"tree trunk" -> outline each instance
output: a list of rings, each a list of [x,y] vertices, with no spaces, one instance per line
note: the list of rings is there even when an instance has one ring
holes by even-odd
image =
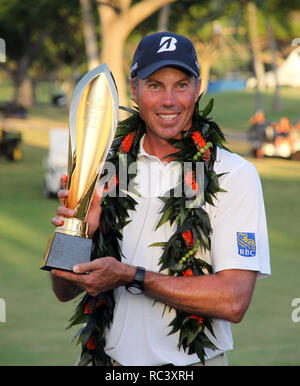
[[[114,6],[115,2],[111,1],[106,3],[99,1],[97,7],[101,24],[102,36],[102,40],[101,63],[107,63],[111,70],[115,79],[117,85],[120,105],[128,106],[127,85],[123,65],[124,45],[129,35],[136,26],[158,9],[164,4],[176,1],[177,0],[143,0],[131,6],[131,0],[118,0],[118,7]],[[127,115],[120,111],[120,120]]]
[[[29,71],[33,61],[40,49],[45,39],[47,32],[42,30],[39,35],[36,42],[32,43],[28,40],[26,44],[24,49],[24,53],[20,60],[16,62],[15,68],[9,65],[9,62],[3,63],[5,66],[1,66],[10,76],[14,85],[14,95],[12,103],[16,105],[20,105],[27,109],[31,108],[35,102],[35,86],[36,82],[30,77]]]
[[[109,35],[102,39],[101,63],[107,63],[112,73],[116,83],[118,91],[119,99],[119,104],[122,106],[128,106],[127,89],[127,84],[124,72],[123,63],[123,51],[125,42],[122,36],[122,24],[116,24],[112,30]],[[126,114],[124,112],[120,111],[121,118],[125,117]]]
[[[202,60],[200,64],[201,78],[201,88],[200,92],[205,94],[206,93],[208,88],[209,78],[210,72],[211,62],[207,60]]]
[[[83,31],[85,43],[88,65],[88,69],[91,70],[96,67],[100,64],[99,57],[96,35],[95,30],[94,23],[91,11],[91,7],[90,0],[80,0],[80,4],[82,9],[83,23]]]
[[[210,74],[210,70],[213,62],[216,60],[220,53],[220,43],[219,39],[212,38],[212,40],[208,42],[202,42],[198,39],[194,39],[193,41],[197,54],[199,62],[201,82],[201,88],[200,92],[205,94],[207,92]]]
[[[33,84],[32,80],[29,75],[29,68],[30,62],[28,56],[24,56],[20,61],[18,68],[13,72],[11,72],[11,76],[13,80],[14,86],[14,94],[13,103],[17,105],[21,105],[23,107],[27,109],[31,108],[34,104],[34,93]]]
[[[257,82],[256,105],[256,110],[263,110],[262,97],[262,92],[265,88],[264,73],[264,66],[263,64],[260,43],[257,29],[256,12],[256,6],[254,2],[249,2],[247,6],[248,12],[248,25],[249,31],[250,41],[253,57],[253,62],[255,74]]]
[[[165,4],[161,9],[159,13],[158,24],[158,32],[161,32],[168,31],[169,20],[170,10],[170,4]]]
[[[268,18],[267,24],[268,38],[269,40],[272,57],[272,69],[274,74],[275,84],[275,88],[274,97],[272,105],[272,110],[275,111],[279,111],[280,109],[280,97],[279,92],[278,75],[277,70],[276,43],[273,32],[271,24],[269,19]]]

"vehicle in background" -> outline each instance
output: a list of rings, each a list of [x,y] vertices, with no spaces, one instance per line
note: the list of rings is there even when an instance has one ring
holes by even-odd
[[[68,146],[68,142],[69,134],[67,129],[53,129],[49,131],[49,151],[46,159],[45,160],[45,166],[47,170],[45,174],[44,181],[44,195],[49,198],[53,197],[57,197],[57,193],[61,188],[61,184],[60,179],[62,175],[67,173]]]
[[[0,126],[0,155],[6,157],[8,160],[13,161],[20,161],[22,158],[22,150],[21,146],[22,142],[22,137],[20,132],[8,130],[3,130]]]
[[[300,161],[300,122],[293,126],[287,117],[282,117],[279,123],[273,122],[271,123],[266,120],[263,113],[259,110],[250,120],[251,127],[248,132],[248,140],[250,141],[253,155],[257,158],[270,157],[278,157]]]

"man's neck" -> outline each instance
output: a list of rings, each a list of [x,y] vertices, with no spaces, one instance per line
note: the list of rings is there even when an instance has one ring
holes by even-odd
[[[166,140],[156,137],[154,137],[146,133],[143,145],[145,151],[150,155],[156,156],[158,158],[163,162],[169,162],[175,159],[176,158],[172,157],[165,158],[170,154],[175,152],[179,150],[177,149]]]

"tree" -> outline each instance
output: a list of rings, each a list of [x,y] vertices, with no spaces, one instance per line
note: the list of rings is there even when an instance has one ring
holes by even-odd
[[[276,41],[274,35],[272,26],[269,17],[267,20],[267,26],[268,38],[270,45],[271,52],[272,58],[272,70],[274,74],[275,84],[274,101],[273,99],[272,110],[275,111],[279,111],[280,109],[280,101],[279,86],[278,82],[277,65],[277,48]]]
[[[0,35],[6,42],[7,62],[1,64],[2,69],[11,77],[14,85],[14,95],[13,102],[26,108],[31,107],[34,101],[34,94],[32,80],[29,73],[30,68],[40,49],[47,35],[44,22],[46,15],[49,9],[43,0],[37,3],[32,0],[27,2],[23,2],[16,0],[4,0],[1,2],[0,15]]]
[[[250,41],[253,58],[253,63],[257,82],[256,95],[256,110],[263,110],[262,93],[265,88],[265,83],[264,78],[265,74],[264,69],[264,65],[262,59],[262,55],[259,37],[258,35],[256,15],[256,6],[254,2],[250,2],[247,4],[248,18],[248,25]]]
[[[80,4],[82,9],[83,25],[83,31],[85,42],[86,53],[87,55],[88,69],[91,70],[96,67],[100,64],[100,60],[98,46],[95,29],[93,17],[92,13],[90,0],[80,0]]]
[[[299,22],[295,23],[292,16],[294,12],[300,9],[300,5],[299,1],[292,0],[288,2],[284,0],[250,0],[252,1],[239,0],[242,5],[246,4],[248,23],[248,29],[253,59],[254,70],[257,82],[256,103],[256,110],[263,110],[262,96],[261,92],[265,89],[265,83],[264,63],[270,62],[275,81],[274,96],[272,107],[273,111],[278,111],[280,107],[279,89],[277,75],[277,66],[278,56],[283,54],[290,45],[291,39],[299,34]],[[263,48],[263,42],[265,43]]]
[[[0,64],[2,69],[11,77],[14,87],[13,103],[29,109],[34,103],[34,90],[35,78],[37,74],[45,74],[64,64],[78,63],[83,59],[82,52],[82,32],[78,27],[81,21],[80,9],[77,0],[38,0],[26,0],[0,0],[0,35],[6,42],[7,61]]]
[[[108,64],[114,76],[118,89],[120,105],[126,106],[128,104],[127,99],[127,88],[123,65],[124,47],[126,40],[135,27],[150,15],[167,3],[173,2],[177,0],[144,0],[131,4],[132,0],[124,0],[114,1],[112,0],[107,2],[97,1],[97,5],[101,26],[101,41],[102,45],[101,54],[101,62]]]
[[[208,1],[204,0],[197,3],[188,1],[189,5],[187,8],[186,4],[176,4],[172,7],[177,14],[174,19],[177,19],[176,28],[178,32],[189,37],[193,41],[197,54],[200,67],[201,77],[202,81],[201,86],[201,92],[205,93],[207,89],[212,65],[221,54],[224,49],[224,44],[226,44],[221,35],[222,30],[221,25],[217,20],[226,14],[230,14],[233,2],[232,0],[222,0]]]
[[[166,4],[161,8],[161,9],[159,13],[158,22],[158,26],[157,31],[160,32],[166,31],[168,30],[170,11],[170,3]]]

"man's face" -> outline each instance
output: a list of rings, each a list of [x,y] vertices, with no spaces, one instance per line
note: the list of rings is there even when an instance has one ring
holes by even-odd
[[[185,73],[173,67],[164,67],[151,74],[146,80],[138,79],[138,88],[136,88],[131,81],[131,88],[134,101],[138,105],[140,115],[145,122],[147,135],[161,139],[178,138],[181,131],[189,129],[191,125],[194,108],[199,95],[200,83],[197,86],[195,77],[190,77]]]

